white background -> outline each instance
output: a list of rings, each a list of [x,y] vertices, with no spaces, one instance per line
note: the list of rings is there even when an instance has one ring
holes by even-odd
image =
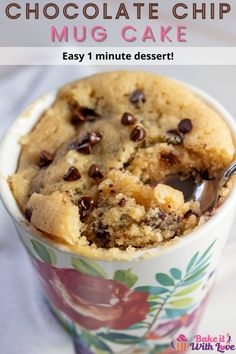
[[[73,349],[70,339],[60,327],[49,312],[41,296],[38,284],[24,250],[20,244],[10,220],[2,206],[0,204],[0,354],[73,354]],[[2,137],[6,129],[26,104],[38,96],[67,82],[93,73],[97,71],[112,70],[112,67],[80,67],[0,67],[0,133]],[[223,280],[219,280],[214,289],[197,333],[204,335],[218,335],[230,332],[236,345],[236,309],[235,300],[236,296],[235,267],[235,251],[232,245],[236,223],[231,233],[230,246],[227,255],[232,270],[231,274]],[[208,92],[216,98],[236,117],[236,98],[235,93],[236,67],[222,66],[187,67],[183,66],[164,67],[162,66],[149,68],[145,66],[136,69],[148,70],[171,76],[193,84]],[[225,274],[225,268],[222,262],[221,267],[221,276]]]

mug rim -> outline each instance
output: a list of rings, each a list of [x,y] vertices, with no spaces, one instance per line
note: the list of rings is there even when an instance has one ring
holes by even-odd
[[[71,255],[72,254],[83,257],[85,256],[69,248],[63,246],[45,237],[39,237],[39,235],[43,236],[43,232],[38,230],[26,223],[26,219],[20,209],[9,185],[8,180],[9,176],[15,173],[17,166],[21,148],[19,141],[23,136],[30,132],[37,122],[45,109],[49,108],[55,100],[58,90],[54,90],[45,95],[41,96],[28,105],[17,117],[8,129],[0,144],[0,198],[11,217],[15,221],[26,231],[30,233],[32,237],[37,238],[51,247]],[[147,249],[135,250],[133,254],[128,258],[109,256],[107,260],[115,261],[124,260],[129,261],[146,258],[152,258],[163,253],[170,252],[182,247],[195,240],[200,238],[211,229],[212,224],[223,219],[229,209],[233,207],[233,203],[236,198],[236,183],[235,183],[226,199],[213,216],[203,224],[198,226],[188,234],[180,236],[177,241],[174,239],[167,242],[162,245]],[[183,85],[199,97],[220,115],[228,126],[235,142],[236,138],[236,122],[228,110],[219,102],[213,97],[201,89],[189,83],[171,78],[173,80]],[[12,162],[12,171],[6,169],[5,157],[9,151],[9,146],[12,150],[15,158]],[[106,261],[108,257],[90,257],[86,255],[87,258],[96,258],[97,260]],[[32,233],[32,229],[37,230],[38,236]],[[119,250],[120,255],[128,252]],[[24,131],[19,132],[19,128]]]

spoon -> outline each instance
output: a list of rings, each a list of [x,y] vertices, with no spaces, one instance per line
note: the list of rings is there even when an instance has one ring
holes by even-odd
[[[186,202],[191,200],[198,201],[200,205],[201,212],[203,213],[213,208],[217,201],[219,197],[220,192],[223,186],[226,184],[230,177],[236,173],[236,160],[231,165],[220,174],[216,179],[210,180],[203,180],[199,183],[195,183],[189,180],[181,180],[180,176],[176,174],[170,175],[165,178],[161,183],[168,185],[176,189],[180,190],[183,194]]]

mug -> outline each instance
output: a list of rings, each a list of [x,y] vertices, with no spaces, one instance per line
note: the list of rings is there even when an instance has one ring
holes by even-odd
[[[236,188],[234,187],[225,202],[207,222],[180,239],[157,248],[137,251],[129,255],[122,251],[114,254],[113,260],[106,258],[106,252],[101,252],[97,259],[85,254],[75,254],[65,247],[53,243],[29,224],[19,209],[8,183],[8,179],[16,170],[21,148],[19,142],[22,136],[28,133],[36,123],[43,111],[55,101],[56,91],[36,100],[16,120],[5,136],[0,148],[0,188],[1,198],[10,215],[42,284],[46,297],[53,312],[66,329],[72,334],[77,352],[83,354],[128,354],[183,353],[188,349],[188,341],[192,337],[206,302],[215,277],[215,272],[228,236],[234,215],[234,205],[236,198]],[[222,116],[231,129],[233,135],[236,136],[236,124],[230,114],[214,99],[202,91],[192,86],[184,84]]]

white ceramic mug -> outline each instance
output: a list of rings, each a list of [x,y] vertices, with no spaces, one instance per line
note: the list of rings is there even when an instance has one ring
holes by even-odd
[[[218,263],[229,233],[234,214],[236,195],[235,187],[225,202],[208,222],[170,246],[146,251],[138,251],[128,260],[115,259],[111,261],[100,259],[96,260],[70,252],[52,243],[30,227],[18,207],[7,181],[9,176],[15,172],[20,151],[19,139],[29,132],[45,109],[53,103],[57,93],[53,92],[37,100],[18,117],[6,135],[0,147],[0,188],[2,200],[12,218],[20,237],[30,256],[33,264],[40,278],[50,305],[59,319],[73,336],[78,353],[84,354],[119,353],[143,353],[147,354],[169,353],[171,344],[179,354],[187,350],[186,338],[191,338],[211,288]],[[199,96],[222,116],[231,129],[233,135],[236,136],[236,124],[230,114],[215,100],[203,92],[187,84],[189,89]]]

